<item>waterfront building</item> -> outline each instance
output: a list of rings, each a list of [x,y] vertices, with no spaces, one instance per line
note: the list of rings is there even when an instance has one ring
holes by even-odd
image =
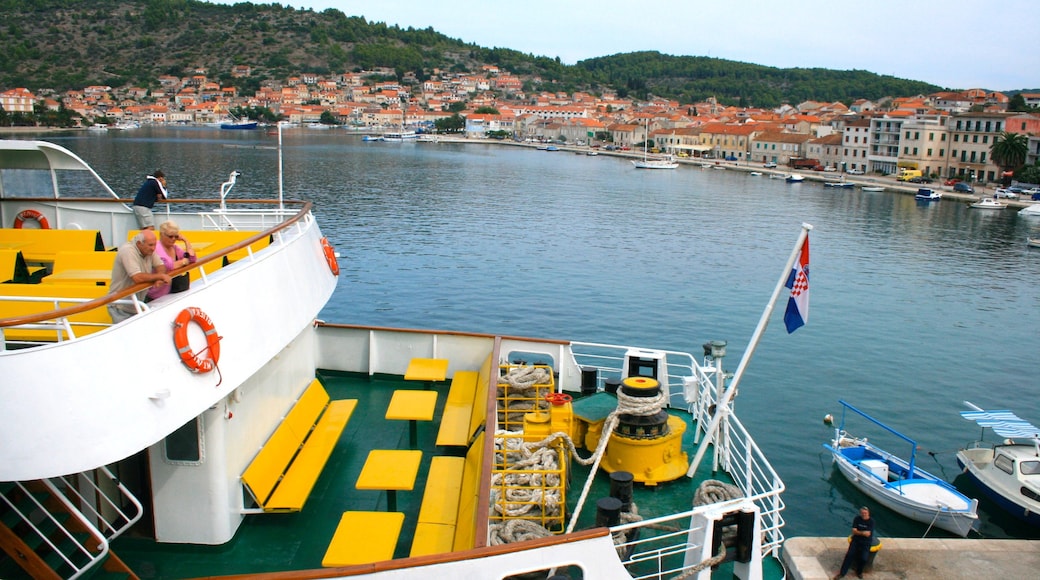
[[[842,160],[842,145],[843,135],[839,133],[835,133],[824,136],[811,139],[807,142],[807,157],[817,159],[822,167],[830,167],[841,170]]]
[[[946,122],[948,118],[944,115],[932,115],[930,116],[919,116],[906,120],[902,126],[902,137],[900,145],[899,167],[922,170],[922,176],[944,176],[947,172],[945,165],[949,142],[949,137]]]
[[[870,171],[885,174],[895,174],[898,170],[902,125],[910,117],[911,113],[897,110],[870,120],[870,139],[868,157],[868,164]]]
[[[810,138],[809,134],[787,133],[773,130],[764,132],[753,137],[751,144],[750,161],[757,163],[773,162],[779,165],[787,165],[792,158],[804,157],[807,150],[806,144]]]
[[[992,161],[990,150],[1000,132],[1008,131],[1007,120],[1015,114],[1002,112],[969,112],[952,115],[948,122],[948,129],[952,137],[945,175],[978,182],[987,181],[992,182],[1001,180],[1002,168],[997,167]]]
[[[866,119],[845,122],[842,133],[842,160],[845,165],[846,170],[853,170],[865,172],[869,170],[867,156],[869,151],[870,129],[870,121]]]

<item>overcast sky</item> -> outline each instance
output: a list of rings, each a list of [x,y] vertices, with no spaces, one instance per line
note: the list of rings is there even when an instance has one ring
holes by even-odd
[[[861,69],[955,89],[978,88],[1001,90],[1040,88],[1040,5],[1034,0],[1003,0],[993,3],[964,0],[874,0],[866,2],[843,2],[839,0],[731,0],[722,3],[697,0],[616,0],[524,0],[505,2],[485,0],[282,0],[281,5],[320,11],[334,7],[349,16],[364,16],[368,21],[421,29],[429,27],[445,35],[485,47],[504,47],[541,56],[558,57],[566,64],[593,57],[651,49],[671,55],[705,56],[777,67],[818,67],[841,70]],[[209,0],[232,5],[239,0]]]

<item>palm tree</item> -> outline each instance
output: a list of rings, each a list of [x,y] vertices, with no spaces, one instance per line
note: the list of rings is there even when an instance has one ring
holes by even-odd
[[[1025,134],[1005,132],[1000,133],[995,139],[991,147],[991,160],[1006,172],[1013,171],[1021,167],[1025,162],[1028,151],[1028,138]]]

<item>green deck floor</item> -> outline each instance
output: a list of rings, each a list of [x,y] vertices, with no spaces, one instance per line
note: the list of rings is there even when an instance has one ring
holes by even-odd
[[[393,391],[400,388],[414,389],[422,386],[396,377],[319,372],[319,377],[333,399],[356,398],[359,404],[301,513],[249,514],[231,542],[221,546],[200,546],[158,545],[148,540],[125,537],[114,542],[113,549],[143,580],[185,578],[320,568],[322,558],[342,513],[349,510],[383,511],[387,509],[385,492],[355,490],[354,485],[369,451],[373,449],[409,449],[408,421],[387,421],[383,416]],[[446,382],[433,387],[439,393],[434,422],[418,422],[419,448],[424,454],[414,491],[397,492],[397,510],[407,514],[394,557],[401,558],[408,555],[431,457],[449,453],[434,442],[448,387]],[[694,480],[685,477],[653,487],[636,486],[634,499],[643,518],[651,518],[690,509],[698,483],[706,477],[730,481],[724,474],[710,474],[710,454]],[[609,495],[609,479],[602,473],[596,480],[580,518],[578,529],[592,527],[595,520],[595,500]],[[574,462],[567,499],[571,510],[579,496],[588,470]],[[688,428],[684,438],[684,449],[693,457],[693,428]],[[724,567],[716,573],[716,577],[727,577]]]

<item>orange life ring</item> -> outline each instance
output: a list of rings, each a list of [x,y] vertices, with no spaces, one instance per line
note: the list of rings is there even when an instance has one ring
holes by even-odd
[[[45,216],[39,211],[32,209],[26,209],[16,215],[13,225],[15,229],[22,229],[23,225],[26,220],[32,219],[37,221],[41,229],[50,229],[49,223]]]
[[[207,373],[214,369],[219,361],[221,337],[217,335],[214,324],[205,312],[196,307],[188,307],[180,312],[176,318],[174,326],[174,342],[182,361],[192,371],[198,373]],[[199,325],[205,335],[207,343],[208,357],[202,359],[201,352],[197,355],[193,352],[189,344],[187,334],[187,327],[190,322],[194,322]]]
[[[340,272],[334,249],[328,241],[326,237],[322,237],[321,242],[322,248],[329,267],[334,276],[338,276]]]

